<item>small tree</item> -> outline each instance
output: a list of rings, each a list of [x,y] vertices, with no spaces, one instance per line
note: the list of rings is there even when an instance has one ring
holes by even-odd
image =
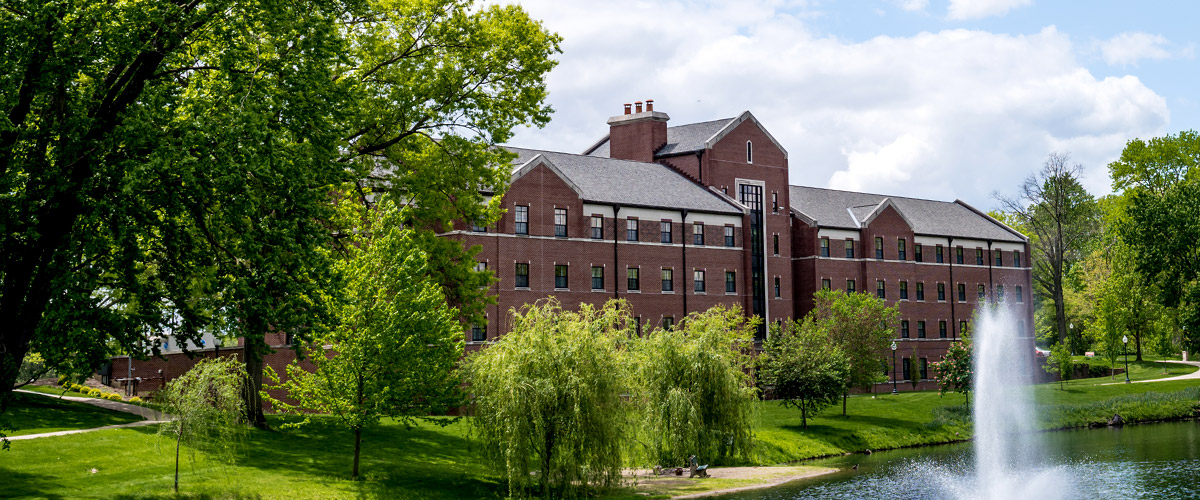
[[[363,429],[376,424],[382,416],[399,418],[408,426],[463,401],[454,367],[463,353],[463,329],[455,318],[456,311],[448,306],[440,286],[429,277],[427,254],[421,250],[413,231],[401,224],[404,215],[386,196],[369,218],[361,244],[350,248],[351,257],[339,265],[347,280],[345,305],[341,308],[339,326],[316,336],[314,343],[306,348],[316,369],[308,372],[296,361],[285,368],[289,379],[282,383],[269,366],[265,373],[277,389],[283,389],[297,402],[293,404],[275,399],[264,391],[263,395],[279,410],[292,413],[322,412],[333,416],[354,434],[353,478],[358,478]],[[307,419],[284,427],[304,425]]]
[[[641,410],[642,440],[652,464],[681,464],[691,454],[717,461],[731,457],[748,458],[753,445],[751,432],[756,395],[751,376],[751,352],[756,319],[748,320],[739,307],[717,306],[704,312],[691,314],[672,329],[656,329],[634,342],[636,385],[634,399]]]
[[[917,348],[913,347],[911,354],[908,358],[909,378],[910,385],[914,391],[917,389],[921,379],[920,372],[920,367]]]
[[[466,363],[475,416],[469,421],[488,461],[506,476],[511,497],[533,495],[570,497],[588,495],[593,488],[607,488],[619,482],[624,456],[622,451],[630,446],[634,428],[628,396],[630,389],[630,363],[625,345],[634,334],[632,318],[624,301],[610,301],[599,309],[584,303],[578,312],[564,311],[553,297],[524,307],[513,316],[512,330],[491,346],[467,358]]]
[[[886,381],[886,376],[878,368],[884,360],[888,345],[893,338],[899,314],[895,307],[887,307],[883,300],[869,294],[861,293],[848,294],[842,291],[821,290],[814,294],[814,308],[809,314],[811,320],[817,323],[819,328],[827,333],[828,337],[844,354],[849,364],[845,389],[842,395],[842,415],[846,416],[846,406],[849,390],[856,387],[866,390],[878,383]]]
[[[772,388],[774,395],[786,407],[790,406],[801,410],[802,427],[807,427],[807,417],[833,404],[844,394],[850,369],[848,359],[839,347],[829,342],[827,332],[808,319],[790,322],[775,335],[767,340],[761,362],[762,383]]]
[[[1060,389],[1064,389],[1063,385],[1065,381],[1069,381],[1072,375],[1072,360],[1070,352],[1065,343],[1060,343],[1053,346],[1044,369],[1049,373],[1058,374],[1060,378]]]
[[[235,443],[245,430],[242,392],[246,377],[243,364],[233,357],[202,360],[186,373],[171,382],[157,395],[162,401],[169,420],[160,426],[159,433],[176,439],[174,489],[177,494],[179,483],[179,454],[182,444],[204,449],[226,459],[231,458]]]
[[[940,394],[944,395],[947,391],[956,391],[964,394],[965,404],[969,404],[969,393],[972,388],[972,343],[969,336],[963,336],[961,341],[951,343],[941,361],[932,364],[932,369],[938,382]]]

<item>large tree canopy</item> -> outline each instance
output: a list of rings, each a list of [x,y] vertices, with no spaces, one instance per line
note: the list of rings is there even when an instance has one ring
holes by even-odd
[[[86,371],[115,349],[140,354],[153,348],[147,339],[161,331],[195,341],[202,329],[217,328],[244,337],[251,381],[260,384],[265,332],[286,331],[305,338],[311,326],[327,320],[331,237],[346,229],[334,224],[329,199],[340,183],[357,182],[362,201],[373,199],[365,188],[394,190],[412,205],[422,231],[433,233],[455,217],[484,222],[498,216],[498,205],[483,203],[479,188],[504,189],[504,153],[489,147],[510,137],[512,126],[547,122],[544,79],[559,40],[518,8],[448,0],[410,1],[369,0],[270,2],[231,0],[212,1],[48,2],[14,0],[0,8],[0,317],[0,408],[5,402],[22,359],[33,348],[58,369]],[[482,297],[466,251],[428,238],[437,268],[430,271],[448,291],[449,300],[470,315]]]

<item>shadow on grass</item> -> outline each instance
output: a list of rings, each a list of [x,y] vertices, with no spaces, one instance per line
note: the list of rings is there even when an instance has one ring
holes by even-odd
[[[42,485],[52,478],[43,478],[37,475],[21,472],[17,472],[4,467],[0,467],[0,488],[0,497],[7,498],[44,498],[52,500],[66,498],[59,495],[45,493]]]
[[[81,403],[33,394],[14,393],[15,400],[10,404],[6,413],[17,430],[12,436],[56,430],[83,429],[140,421],[140,417],[133,415],[104,409]]]

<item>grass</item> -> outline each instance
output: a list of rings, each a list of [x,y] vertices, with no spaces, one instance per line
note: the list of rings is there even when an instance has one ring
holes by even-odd
[[[60,386],[32,385],[28,385],[21,388],[23,390],[58,396],[64,396],[99,399],[89,395],[70,390],[66,390]]]
[[[143,420],[135,415],[111,411],[82,403],[30,394],[14,393],[14,399],[10,404],[6,415],[16,431],[8,434],[14,436],[68,430],[92,428],[138,421]]]
[[[1158,358],[1145,357],[1144,361],[1135,361],[1131,359],[1129,363],[1129,376],[1131,381],[1150,380],[1178,376],[1196,372],[1199,368],[1195,366],[1172,363],[1161,363]],[[1069,381],[1064,385],[1099,385],[1124,382],[1125,374],[1117,374],[1113,376],[1107,376],[1082,379],[1074,379]],[[1088,358],[1077,356],[1073,358],[1075,363],[1086,363],[1092,366],[1101,366],[1108,369],[1109,365],[1106,360],[1098,358]],[[1124,361],[1119,359],[1115,366],[1119,368],[1124,368]]]

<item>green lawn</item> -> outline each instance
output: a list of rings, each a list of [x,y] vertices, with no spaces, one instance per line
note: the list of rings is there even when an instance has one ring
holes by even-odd
[[[14,393],[15,398],[10,404],[6,415],[16,430],[8,435],[14,436],[68,430],[92,428],[143,420],[135,415],[107,410],[82,403],[31,394]]]
[[[92,398],[92,396],[74,391],[69,390],[65,390],[60,386],[28,385],[21,388],[21,390],[36,392],[58,396],[81,397]]]
[[[1139,362],[1132,359],[1129,362],[1129,376],[1131,381],[1148,380],[1179,376],[1195,372],[1200,368],[1194,366],[1175,363],[1162,363],[1158,357],[1148,357],[1143,361]],[[1099,385],[1117,382],[1124,382],[1125,374],[1117,374],[1113,376],[1107,376],[1082,379],[1069,380],[1065,385]],[[1108,361],[1098,358],[1089,359],[1081,356],[1077,356],[1073,358],[1076,363],[1086,363],[1092,366],[1102,366],[1108,368]],[[1124,368],[1124,361],[1120,360],[1114,365],[1118,368]]]

